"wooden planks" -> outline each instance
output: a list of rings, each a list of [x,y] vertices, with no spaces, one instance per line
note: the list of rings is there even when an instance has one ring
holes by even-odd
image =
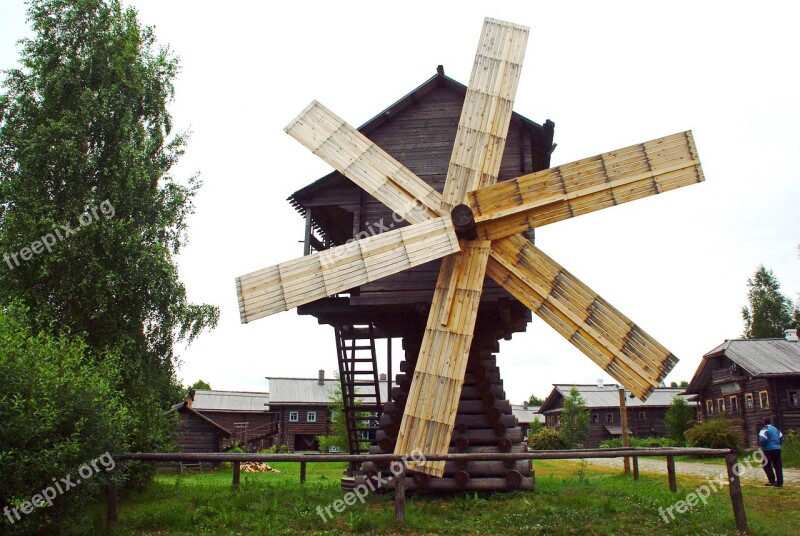
[[[450,218],[446,216],[377,235],[259,270],[236,279],[241,321],[244,323],[326,297],[459,251],[459,245]]]
[[[704,177],[691,131],[687,131],[521,177],[469,193],[468,200],[478,223],[479,238],[493,240],[569,218],[700,182]]]
[[[487,18],[484,23],[458,127],[443,194],[443,208],[447,210],[462,202],[467,192],[496,182],[505,143],[529,32],[527,27]]]
[[[446,453],[449,447],[468,359],[490,248],[489,241],[468,241],[462,254],[449,256],[443,260],[420,352],[406,404],[394,453],[405,454],[416,450],[428,453]],[[409,462],[409,469],[440,477],[444,470],[444,462],[431,462],[417,463]]]
[[[441,215],[441,195],[421,179],[367,138],[317,101],[313,101],[305,110],[286,127],[285,131],[314,153],[407,221],[417,223]]]
[[[606,301],[520,235],[492,242],[491,256],[487,268],[487,274],[639,398],[644,401],[660,383],[677,362],[677,358],[665,348]]]

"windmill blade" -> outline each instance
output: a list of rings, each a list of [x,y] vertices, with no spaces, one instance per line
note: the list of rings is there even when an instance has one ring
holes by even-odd
[[[444,214],[441,208],[441,195],[429,185],[351,126],[317,101],[313,101],[306,109],[285,128],[286,132],[323,160],[410,223],[419,223]]]
[[[579,280],[521,236],[517,235],[493,242],[486,273],[511,294],[535,313],[641,400],[645,400],[677,363],[677,358],[659,343]]]
[[[394,452],[405,454],[418,450],[427,453],[446,453],[449,447],[479,306],[490,245],[489,241],[467,241],[462,254],[449,256],[443,260],[426,328],[408,396]],[[445,462],[408,462],[409,469],[439,477],[443,475]],[[454,301],[458,307],[450,307]]]
[[[529,32],[527,27],[493,19],[487,18],[484,23],[460,118],[443,194],[443,207],[448,210],[462,202],[467,192],[496,182],[502,157]]]
[[[468,193],[468,202],[475,216],[479,238],[493,240],[566,219],[704,181],[704,177],[691,131],[687,131],[524,176]]]
[[[490,241],[468,241],[464,252],[445,259],[440,270],[426,329],[396,443],[395,454],[407,454],[416,449],[430,453],[444,453],[448,451],[482,290]],[[529,30],[525,27],[487,18],[484,23],[450,161],[442,199],[442,209],[449,211],[464,200],[467,191],[496,182],[499,171]],[[422,462],[409,464],[413,470],[436,476],[443,476],[445,462]]]
[[[247,322],[345,291],[364,284],[459,251],[459,244],[449,217],[441,217],[346,244],[266,268],[237,278],[236,283],[242,324]]]

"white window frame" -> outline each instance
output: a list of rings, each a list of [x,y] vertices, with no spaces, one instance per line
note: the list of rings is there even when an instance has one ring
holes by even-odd
[[[299,411],[290,411],[289,414],[289,422],[299,422]]]
[[[754,398],[753,393],[746,393],[745,396],[745,405],[747,410],[749,411],[753,411],[755,407],[754,404]]]
[[[307,422],[312,423],[316,423],[317,421],[317,412],[315,411],[308,411],[307,414]]]

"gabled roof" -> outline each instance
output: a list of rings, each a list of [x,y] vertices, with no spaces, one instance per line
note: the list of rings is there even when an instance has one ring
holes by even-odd
[[[764,377],[776,375],[800,375],[800,342],[787,340],[783,338],[769,339],[740,339],[726,340],[717,347],[705,354],[688,388],[686,393],[697,393],[703,389],[710,379],[710,365],[716,358],[727,358],[753,377]]]
[[[185,401],[180,403],[173,405],[167,413],[177,412],[189,414],[209,423],[220,431],[224,435],[227,437],[231,437],[231,432],[213,420],[189,407]]]
[[[528,424],[534,421],[542,421],[543,417],[539,413],[539,406],[523,405],[518,405],[512,404],[511,407],[513,416],[517,418],[518,422],[522,424]]]
[[[332,394],[340,384],[338,379],[325,379],[321,386],[318,378],[301,378],[267,377],[269,383],[271,404],[294,404],[298,405],[309,404],[317,404],[328,405]],[[380,388],[381,400],[386,401],[388,397],[387,381],[380,381]]]
[[[195,390],[192,408],[198,411],[224,411],[247,412],[267,412],[270,398],[269,393],[263,392],[250,392],[207,390]]]
[[[443,67],[438,65],[437,73],[387,108],[356,129],[367,137],[374,131],[390,121],[411,106],[416,104],[429,93],[437,88],[444,87],[466,96],[467,86],[445,75]],[[322,189],[339,185],[351,185],[351,182],[337,171],[333,171],[292,194],[287,199],[290,203],[301,215],[305,215],[306,209],[303,203],[303,199]],[[512,111],[511,124],[516,124],[529,131],[537,133],[547,146],[543,150],[549,155],[555,149],[556,145],[552,143],[554,131],[554,122],[547,120],[543,126],[517,113]],[[315,229],[323,235],[323,231],[316,222],[311,222]]]
[[[619,387],[615,385],[578,385],[554,384],[554,388],[539,410],[540,414],[561,409],[559,401],[570,396],[571,389],[575,387],[585,401],[587,409],[612,408],[619,408]],[[681,396],[684,391],[684,388],[656,388],[644,403],[637,398],[630,398],[630,393],[626,390],[626,407],[665,407],[670,405],[676,396]]]

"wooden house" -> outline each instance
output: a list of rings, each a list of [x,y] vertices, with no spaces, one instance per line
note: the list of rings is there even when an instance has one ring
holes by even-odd
[[[190,390],[183,402],[173,407],[171,411],[177,411],[180,416],[180,422],[176,442],[184,452],[217,452],[227,450],[238,444],[248,450],[257,450],[270,447],[278,430],[278,414],[269,411],[269,393],[208,390]],[[214,440],[209,439],[214,435]]]
[[[544,423],[544,416],[539,413],[540,406],[534,406],[524,403],[519,405],[515,404],[511,405],[512,414],[516,419],[521,429],[523,437],[527,437],[531,425],[534,421],[538,421]]]
[[[301,378],[267,377],[270,391],[270,409],[278,415],[279,428],[275,438],[275,445],[285,445],[289,452],[318,450],[317,436],[326,435],[330,432],[330,413],[329,408],[331,396],[338,385],[338,380],[325,378],[324,371],[320,369],[318,378]]]
[[[795,330],[788,330],[785,339],[743,339],[727,340],[709,352],[705,354],[686,392],[695,396],[698,404],[698,419],[703,420],[718,418],[728,419],[741,436],[746,446],[757,447],[757,434],[765,417],[771,418],[773,423],[784,432],[794,429],[800,429],[800,344]]]
[[[545,416],[545,426],[559,428],[561,424],[561,417],[564,399],[570,396],[571,389],[575,387],[584,400],[589,411],[589,428],[586,448],[597,448],[602,441],[621,436],[622,432],[619,390],[618,385],[606,385],[599,383],[595,385],[555,385],[539,411]],[[625,402],[627,415],[628,433],[633,437],[657,437],[666,435],[665,418],[666,411],[676,396],[682,396],[683,388],[657,388],[645,402],[633,397],[625,391]]]

